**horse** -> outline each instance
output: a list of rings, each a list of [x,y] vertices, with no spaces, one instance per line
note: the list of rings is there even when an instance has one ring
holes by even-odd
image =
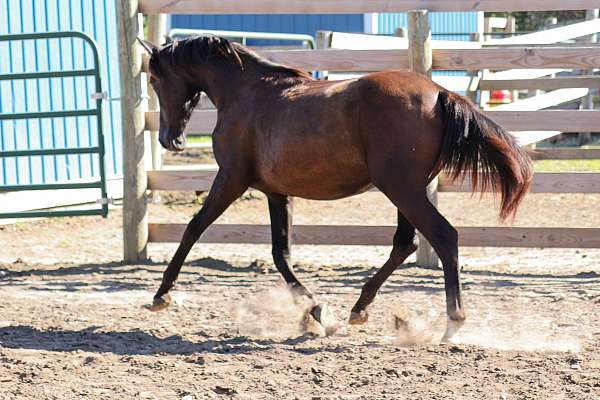
[[[313,200],[333,200],[359,194],[375,186],[397,207],[397,228],[392,240],[392,250],[385,264],[365,283],[349,317],[349,324],[364,324],[368,319],[368,309],[385,280],[416,250],[415,228],[425,237],[441,259],[445,284],[447,327],[444,339],[448,339],[463,325],[466,317],[461,294],[457,231],[427,198],[427,185],[442,171],[455,181],[470,178],[473,192],[489,190],[500,194],[500,219],[513,217],[530,186],[533,174],[532,159],[511,134],[486,116],[468,100],[443,88],[424,76],[406,71],[382,71],[354,79],[338,81],[316,80],[307,72],[269,61],[240,44],[215,36],[186,38],[159,46],[140,39],[140,43],[149,54],[149,81],[159,99],[160,111],[159,141],[166,150],[178,152],[185,148],[185,127],[203,91],[217,108],[217,123],[212,135],[214,154],[219,170],[203,205],[187,226],[176,252],[166,268],[150,309],[156,311],[166,308],[171,301],[168,293],[174,285],[186,256],[205,230],[237,199],[250,187],[266,194],[271,222],[272,254],[275,266],[296,296],[307,296],[311,301],[310,315],[323,325],[323,305],[319,304],[310,290],[299,281],[291,266],[293,196]]]

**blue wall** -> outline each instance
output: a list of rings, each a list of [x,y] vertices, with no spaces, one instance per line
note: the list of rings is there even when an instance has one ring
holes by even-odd
[[[480,20],[478,12],[434,12],[429,14],[429,20],[433,38],[439,40],[462,40],[466,41],[470,40],[469,33],[473,33],[483,29],[480,25]],[[407,13],[398,13],[396,14],[377,14],[377,21],[378,28],[376,33],[383,34],[393,34],[397,27],[407,27]]]
[[[85,32],[94,38],[98,45],[101,59],[103,76],[103,90],[109,92],[109,97],[118,98],[120,94],[115,7],[115,0],[0,0],[0,34],[74,30]],[[94,88],[93,78],[80,77],[0,82],[0,112],[12,113],[44,111],[53,111],[94,108],[94,103],[90,98]],[[44,148],[83,147],[96,145],[96,130],[95,117],[73,117],[12,122],[7,120],[0,124],[0,150],[19,150]],[[55,39],[38,41],[0,42],[0,73],[72,70],[92,67],[93,61],[91,53],[81,39]],[[45,183],[98,177],[98,161],[96,156],[88,155],[5,158],[0,159],[0,185]],[[106,171],[109,176],[122,175],[122,169],[120,105],[118,101],[104,102],[103,113],[106,153]]]
[[[288,15],[172,15],[171,20],[171,28],[186,28],[267,32],[298,33],[314,35],[319,30],[326,30],[357,33],[366,31],[363,14],[310,15],[286,14]],[[460,13],[430,13],[430,21],[432,32],[436,39],[445,40],[469,40],[469,35],[456,35],[454,34],[478,32],[480,20],[477,12],[462,12]],[[381,13],[376,15],[377,27],[373,33],[392,35],[397,27],[407,27],[407,13]],[[440,33],[446,33],[451,35],[440,35]]]
[[[364,32],[363,14],[320,15],[282,14],[284,15],[172,15],[171,20],[171,28],[207,29],[262,32],[309,34],[314,36],[317,30],[327,30],[347,32]]]

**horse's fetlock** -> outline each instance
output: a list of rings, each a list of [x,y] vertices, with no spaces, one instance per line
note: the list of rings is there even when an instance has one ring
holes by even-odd
[[[370,299],[374,298],[379,288],[374,282],[368,281],[363,286],[361,292],[361,298],[366,298]]]
[[[452,313],[449,315],[449,319],[455,322],[464,322],[466,319],[466,314],[464,310],[462,308],[461,310],[457,310]]]

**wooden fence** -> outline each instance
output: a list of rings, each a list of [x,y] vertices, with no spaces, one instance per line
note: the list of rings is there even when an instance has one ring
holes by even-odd
[[[147,14],[166,13],[347,13],[410,11],[411,29],[408,50],[318,50],[266,51],[262,54],[273,61],[312,71],[374,71],[388,69],[407,69],[411,66],[420,73],[427,73],[429,69],[452,70],[564,68],[586,70],[600,68],[600,46],[542,46],[453,49],[430,49],[426,12],[409,10],[416,8],[426,8],[432,11],[461,11],[470,10],[493,11],[589,9],[597,6],[599,0],[380,0],[367,1],[353,0],[288,1],[248,0],[243,2],[228,0],[175,1],[169,0],[120,0],[119,35],[121,42],[121,73],[124,140],[124,259],[129,262],[145,259],[147,242],[178,242],[185,226],[180,224],[148,224],[145,190],[208,190],[216,172],[214,167],[191,170],[184,168],[168,168],[146,172],[144,161],[145,146],[144,130],[155,131],[158,127],[158,110],[147,111],[142,96],[142,59],[134,38],[142,32],[138,10]],[[459,227],[460,246],[595,248],[600,248],[600,229],[564,228]],[[600,126],[600,112],[596,111],[495,111],[486,113],[509,130],[597,131]],[[300,244],[378,245],[390,245],[395,226],[341,226],[305,225],[294,227],[294,242]],[[537,173],[534,179],[533,193],[600,193],[600,173]],[[264,225],[224,225],[213,225],[201,238],[200,242],[223,243],[270,243],[269,227]],[[187,132],[210,133],[215,126],[216,112],[211,110],[194,111]],[[598,150],[553,149],[539,151],[538,158],[598,158]],[[468,183],[453,186],[442,176],[436,189],[440,192],[466,191]],[[431,265],[437,262],[426,245],[424,254],[420,252],[420,262]],[[579,86],[596,84],[596,79],[577,81]],[[558,84],[546,83],[554,88]]]

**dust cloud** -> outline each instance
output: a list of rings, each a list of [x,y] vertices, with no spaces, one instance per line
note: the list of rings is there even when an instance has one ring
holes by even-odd
[[[469,345],[504,351],[546,351],[581,352],[582,343],[570,329],[574,327],[559,322],[548,317],[525,309],[499,310],[484,304],[476,309],[470,310],[465,325],[450,339],[450,343]],[[396,336],[395,343],[402,346],[439,343],[446,324],[446,316],[430,307],[430,311],[416,315],[410,315],[404,311],[396,314],[395,319]]]
[[[463,328],[454,338],[454,343],[466,344],[506,351],[551,351],[580,352],[582,347],[579,340],[566,329],[560,327],[559,323],[549,318],[522,310],[514,314],[510,314],[491,310],[471,323],[467,322]]]
[[[275,286],[255,293],[247,297],[240,303],[233,305],[231,311],[234,317],[236,326],[240,334],[248,336],[255,336],[265,338],[286,338],[295,337],[309,332],[318,333],[319,326],[315,323],[311,324],[307,314],[312,306],[311,300],[303,296],[294,297],[289,287],[282,283]]]
[[[574,328],[527,308],[525,303],[517,307],[502,309],[482,302],[469,309],[466,323],[448,342],[504,351],[552,351],[579,352],[583,346],[580,341],[570,329]],[[324,328],[306,315],[312,306],[311,300],[301,296],[295,298],[285,284],[279,284],[265,290],[260,290],[244,299],[241,303],[232,305],[231,310],[239,334],[265,338],[292,338],[308,333],[322,335],[326,333]],[[446,327],[446,315],[430,303],[428,308],[420,312],[410,312],[404,309],[394,311],[394,345],[407,346],[439,343]]]

